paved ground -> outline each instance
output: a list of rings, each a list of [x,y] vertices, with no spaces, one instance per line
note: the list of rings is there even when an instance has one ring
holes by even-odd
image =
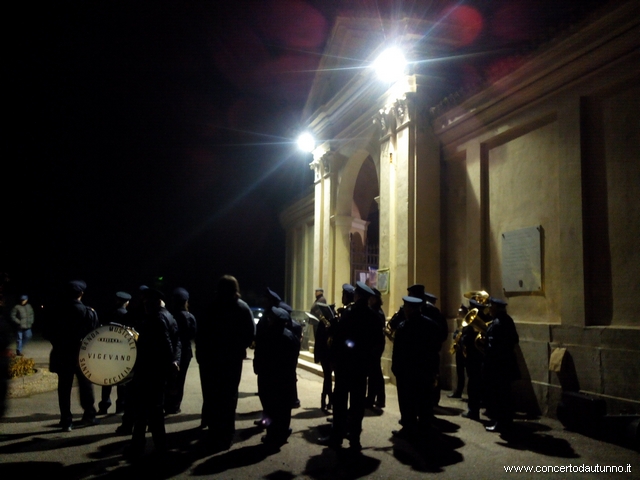
[[[281,480],[297,478],[324,479],[387,478],[408,479],[433,477],[463,479],[520,477],[529,478],[539,476],[534,473],[506,473],[505,466],[526,466],[546,470],[557,467],[610,466],[621,467],[622,473],[559,473],[554,478],[640,478],[640,454],[633,450],[592,439],[566,430],[557,422],[549,419],[517,421],[517,435],[508,438],[485,432],[483,424],[459,417],[465,403],[443,397],[438,415],[440,433],[434,433],[428,444],[416,446],[391,438],[390,431],[396,428],[399,417],[395,387],[387,384],[387,407],[381,416],[368,411],[364,424],[362,455],[354,456],[317,445],[318,436],[327,432],[329,425],[319,407],[321,384],[320,377],[299,368],[299,391],[302,407],[293,411],[293,433],[288,443],[275,453],[266,451],[259,440],[262,434],[252,423],[260,414],[260,405],[256,394],[256,381],[250,362],[246,360],[240,389],[234,446],[228,451],[212,454],[203,446],[198,428],[201,404],[198,366],[194,361],[188,375],[182,414],[166,417],[171,452],[161,458],[154,456],[150,437],[148,443],[148,453],[141,462],[131,465],[121,455],[130,438],[115,436],[114,431],[120,422],[120,416],[113,414],[103,417],[100,425],[93,427],[78,427],[69,433],[62,433],[56,427],[58,420],[57,396],[55,390],[10,400],[8,413],[0,422],[0,470],[3,478],[118,478],[222,478],[227,479],[262,478]],[[37,366],[46,366],[49,349],[47,342],[34,342],[25,349],[26,354],[36,359]],[[74,387],[72,408],[78,422],[82,413]]]

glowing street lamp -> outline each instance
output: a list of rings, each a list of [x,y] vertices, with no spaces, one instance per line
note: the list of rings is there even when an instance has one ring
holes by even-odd
[[[401,50],[396,47],[390,47],[382,52],[375,61],[372,66],[381,80],[388,83],[392,83],[399,79],[403,76],[407,62]]]
[[[309,133],[305,132],[298,137],[297,144],[299,149],[305,152],[312,152],[315,148],[315,140],[313,136]]]

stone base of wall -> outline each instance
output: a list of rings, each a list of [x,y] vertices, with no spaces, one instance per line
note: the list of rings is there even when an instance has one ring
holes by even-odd
[[[513,398],[517,411],[531,415],[541,415],[556,418],[556,411],[561,399],[563,388],[568,391],[579,391],[606,400],[608,415],[640,415],[640,331],[632,328],[612,327],[565,327],[553,324],[517,324],[520,340],[516,351],[522,379],[513,383]],[[441,376],[443,389],[451,389],[457,380],[454,356],[448,353],[449,345],[443,346]],[[552,351],[558,348],[566,349],[560,372],[549,371],[549,359]]]

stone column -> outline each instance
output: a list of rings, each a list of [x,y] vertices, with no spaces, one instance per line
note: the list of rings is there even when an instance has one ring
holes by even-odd
[[[382,296],[390,316],[396,311],[400,303],[401,293],[398,286],[404,283],[405,274],[400,268],[403,246],[403,242],[398,240],[399,219],[403,216],[402,202],[398,203],[398,186],[397,165],[398,161],[396,127],[396,119],[391,103],[380,110],[374,119],[379,128],[380,156],[380,234],[379,269],[389,269],[389,293]]]
[[[390,312],[397,310],[408,285],[415,283],[424,283],[427,290],[439,296],[440,284],[440,163],[439,144],[433,135],[427,121],[425,101],[418,95],[416,79],[406,83],[409,88],[397,96],[392,96],[386,106],[380,110],[374,121],[379,125],[381,158],[380,165],[380,268],[390,268],[390,291],[385,303]]]
[[[336,180],[332,167],[333,160],[333,154],[328,144],[324,144],[314,151],[314,161],[309,165],[315,172],[315,194],[314,209],[315,221],[313,259],[313,281],[316,286],[322,286],[325,290],[327,301],[331,303],[341,299],[340,287],[344,281],[337,285],[336,278],[334,251],[336,243],[335,226],[333,221],[334,209],[332,197],[335,196]],[[346,260],[348,266],[348,246]]]
[[[333,283],[335,291],[336,299],[339,302],[341,294],[341,286],[345,283],[351,283],[350,272],[351,274],[350,253],[350,235],[353,221],[353,217],[344,215],[336,215],[332,217],[333,236],[334,240],[333,270]]]

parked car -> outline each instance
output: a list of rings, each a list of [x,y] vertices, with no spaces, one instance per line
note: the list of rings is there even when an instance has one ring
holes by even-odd
[[[251,308],[253,315],[255,324],[257,324],[264,314],[264,309],[259,307],[251,307]]]

